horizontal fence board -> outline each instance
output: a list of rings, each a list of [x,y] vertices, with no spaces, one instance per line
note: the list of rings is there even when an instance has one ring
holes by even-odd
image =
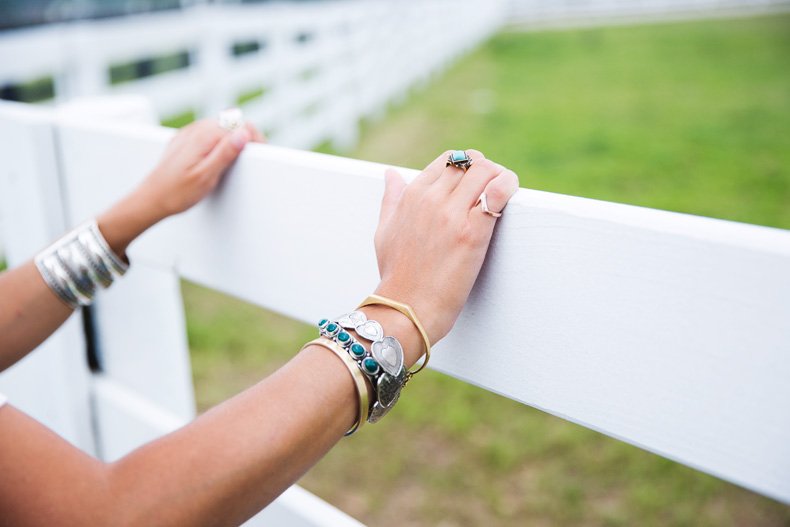
[[[486,263],[455,329],[437,347],[431,366],[461,379],[592,428],[786,502],[790,502],[790,260],[790,232],[768,228],[522,189],[511,201],[494,234]],[[307,322],[348,311],[376,286],[378,277],[372,241],[383,187],[383,165],[268,146],[250,145],[216,194],[197,207],[150,230],[131,250],[132,259],[177,270],[185,277]],[[60,133],[64,167],[74,218],[92,216],[133,186],[154,165],[170,134],[158,128],[64,123]],[[417,172],[403,169],[409,179]]]

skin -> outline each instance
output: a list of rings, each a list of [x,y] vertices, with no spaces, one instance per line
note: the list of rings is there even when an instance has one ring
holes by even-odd
[[[357,398],[352,379],[342,362],[322,347],[310,345],[297,354],[285,366],[247,390],[213,408],[183,428],[144,445],[112,464],[90,457],[8,403],[0,411],[0,526],[75,525],[238,525],[271,502],[329,451],[356,420]],[[467,173],[445,165],[445,151],[409,184],[395,170],[387,170],[378,227],[374,238],[381,280],[375,292],[412,305],[434,344],[451,331],[483,263],[496,220],[474,205],[480,193],[486,191],[490,210],[500,211],[519,187],[516,174],[468,149],[474,163]],[[231,134],[220,129],[212,119],[188,125],[174,137],[159,164],[138,188],[97,218],[99,227],[113,250],[124,259],[127,246],[146,229],[163,219],[188,209],[210,193],[248,142],[264,140],[250,125]],[[7,298],[0,313],[0,369],[4,369],[26,355],[64,322],[72,312],[45,284],[32,261],[0,274],[0,298]],[[403,344],[406,365],[413,365],[424,352],[418,332],[406,316],[384,305],[361,308],[369,318],[377,321]]]

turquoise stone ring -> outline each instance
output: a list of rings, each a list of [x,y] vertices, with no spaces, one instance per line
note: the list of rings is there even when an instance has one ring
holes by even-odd
[[[455,150],[450,152],[446,163],[446,167],[452,165],[465,171],[471,166],[473,160],[469,156],[466,151],[462,150]]]

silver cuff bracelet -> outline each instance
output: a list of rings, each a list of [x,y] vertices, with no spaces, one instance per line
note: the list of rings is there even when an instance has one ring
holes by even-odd
[[[115,279],[124,275],[128,269],[128,265],[114,253],[102,235],[95,220],[91,220],[77,227],[56,241],[37,255],[34,261],[43,279],[54,293],[65,303],[74,309],[92,303],[96,293],[101,288],[108,288]]]

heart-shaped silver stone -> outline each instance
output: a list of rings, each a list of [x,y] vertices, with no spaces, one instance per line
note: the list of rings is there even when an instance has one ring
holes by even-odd
[[[393,376],[385,372],[378,378],[376,389],[377,389],[378,403],[385,407],[389,407],[396,402],[406,378],[406,370],[402,367],[397,375]]]
[[[393,337],[389,336],[380,340],[376,340],[371,346],[371,354],[386,372],[393,376],[397,376],[403,365],[403,350],[398,340]]]
[[[381,340],[384,335],[383,327],[377,322],[372,320],[368,320],[355,327],[356,332],[362,337],[368,340],[373,341]]]
[[[360,311],[354,311],[344,315],[336,319],[338,324],[347,329],[356,329],[357,326],[367,321],[366,315]]]

